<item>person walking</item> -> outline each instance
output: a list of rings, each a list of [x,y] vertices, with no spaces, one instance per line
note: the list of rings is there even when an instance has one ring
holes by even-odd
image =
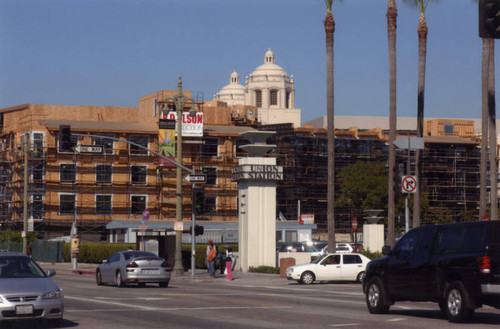
[[[209,273],[209,276],[215,278],[215,266],[216,252],[213,243],[212,243],[210,244],[209,245],[209,252],[207,257],[207,261]]]
[[[227,278],[228,280],[232,280],[232,259],[233,255],[232,250],[229,246],[226,250],[226,264]]]

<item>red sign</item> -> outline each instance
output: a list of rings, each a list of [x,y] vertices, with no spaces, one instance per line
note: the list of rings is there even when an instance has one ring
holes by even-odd
[[[352,228],[355,232],[357,230],[358,226],[358,222],[356,217],[355,216],[352,220]]]
[[[484,221],[488,221],[489,219],[490,218],[486,215],[484,215],[481,220]]]
[[[147,225],[141,224],[140,226],[139,224],[139,229],[141,232],[145,232],[147,228]]]
[[[415,176],[403,176],[402,181],[402,192],[405,193],[414,193],[416,192],[417,182]]]

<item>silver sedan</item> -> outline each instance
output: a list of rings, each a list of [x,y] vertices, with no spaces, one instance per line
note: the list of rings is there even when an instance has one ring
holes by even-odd
[[[2,327],[1,321],[6,320],[33,319],[43,319],[51,321],[57,326],[61,324],[63,316],[64,306],[64,300],[63,293],[56,283],[49,278],[55,274],[55,270],[49,270],[45,272],[33,260],[22,253],[14,252],[0,252],[0,327]]]
[[[158,283],[160,287],[167,287],[171,277],[171,269],[165,260],[150,252],[140,251],[121,251],[115,253],[108,259],[98,266],[96,272],[96,284],[101,285],[108,283],[113,283],[120,287],[133,283],[139,284],[139,286],[143,286],[147,283]]]

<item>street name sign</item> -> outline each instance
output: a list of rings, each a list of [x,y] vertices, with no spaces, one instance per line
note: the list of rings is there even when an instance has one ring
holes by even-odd
[[[412,150],[423,149],[425,148],[424,141],[424,139],[420,137],[400,137],[394,140],[394,144],[397,148],[402,149],[408,149]]]
[[[80,153],[98,154],[102,154],[103,152],[103,146],[89,145],[80,145],[80,144],[74,147],[75,152]]]
[[[191,183],[206,183],[207,179],[207,176],[204,174],[191,174],[184,177],[185,180]]]

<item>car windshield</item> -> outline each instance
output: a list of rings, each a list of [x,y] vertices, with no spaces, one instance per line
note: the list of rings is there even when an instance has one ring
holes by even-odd
[[[319,264],[326,256],[325,257],[321,256],[319,257],[318,257],[312,261],[310,262],[313,264]]]
[[[128,260],[139,257],[147,257],[158,258],[158,256],[153,253],[149,252],[141,251],[125,251],[124,254],[125,259]]]
[[[47,277],[43,271],[34,261],[27,257],[23,256],[4,256],[0,258],[0,278],[24,278],[43,277]]]

